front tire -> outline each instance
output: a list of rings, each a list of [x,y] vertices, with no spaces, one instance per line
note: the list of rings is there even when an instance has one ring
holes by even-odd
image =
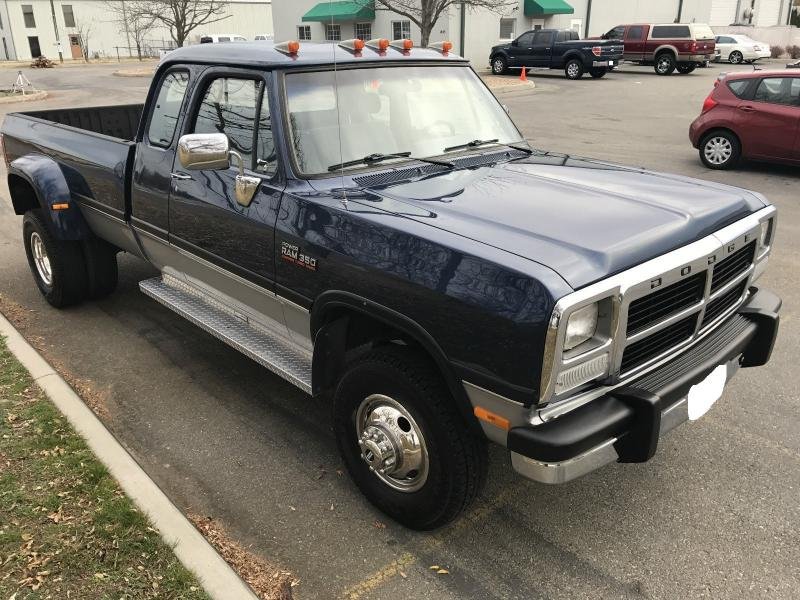
[[[496,56],[492,61],[492,73],[496,75],[500,75],[508,73],[507,60],[502,56]]]
[[[469,430],[439,374],[429,362],[408,348],[392,346],[374,350],[355,361],[341,378],[334,396],[334,430],[341,455],[352,478],[361,491],[374,505],[401,524],[416,530],[431,530],[450,522],[464,510],[480,490],[487,470],[486,444]]]
[[[741,157],[741,145],[737,137],[732,132],[721,130],[713,131],[704,136],[699,146],[699,151],[700,159],[707,168],[718,170],[725,170],[735,167],[738,163]]]
[[[672,54],[668,52],[665,52],[656,57],[656,61],[654,67],[656,74],[663,76],[669,75],[673,73],[676,67],[676,61]]]
[[[729,62],[732,64],[741,64],[743,61],[743,54],[739,51],[734,51],[730,53],[729,58]]]
[[[696,64],[678,64],[676,68],[679,74],[688,74],[693,72],[696,68]]]
[[[592,78],[598,79],[604,77],[608,71],[608,70],[609,69],[600,67],[601,68],[592,68],[589,72]]]
[[[85,299],[88,293],[88,282],[86,264],[80,242],[59,240],[51,235],[39,210],[27,212],[23,219],[23,241],[30,268],[38,288],[49,304],[57,308],[61,308],[78,303]]]
[[[572,59],[566,63],[565,68],[565,72],[566,78],[572,80],[576,80],[581,78],[584,72],[584,68],[582,62],[576,59]]]

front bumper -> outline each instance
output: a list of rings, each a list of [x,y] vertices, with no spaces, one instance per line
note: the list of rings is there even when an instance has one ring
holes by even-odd
[[[724,323],[686,352],[640,378],[562,416],[537,426],[527,425],[512,428],[508,433],[507,443],[514,469],[527,478],[544,483],[562,483],[581,476],[610,462],[645,462],[655,454],[660,436],[689,419],[688,395],[690,388],[703,380],[719,366],[725,365],[727,382],[740,367],[760,366],[768,362],[777,334],[781,299],[769,291],[753,288],[748,301]]]

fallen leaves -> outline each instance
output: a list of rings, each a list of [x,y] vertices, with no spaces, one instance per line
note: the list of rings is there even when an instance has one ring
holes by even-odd
[[[438,574],[442,575],[449,574],[449,570],[446,569],[438,565],[431,565],[428,569],[433,570]]]

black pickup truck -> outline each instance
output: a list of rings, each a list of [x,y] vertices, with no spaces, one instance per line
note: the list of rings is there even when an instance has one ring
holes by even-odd
[[[497,75],[503,74],[512,69],[536,67],[554,69],[564,69],[567,79],[580,79],[586,71],[594,78],[601,78],[611,69],[619,65],[623,59],[624,47],[620,40],[581,40],[577,32],[572,30],[540,29],[526,32],[510,43],[493,46],[490,52],[489,61],[493,73]]]
[[[454,519],[476,495],[487,472],[487,439],[508,449],[514,470],[533,480],[552,484],[572,479],[610,462],[647,462],[668,430],[707,411],[738,368],[766,364],[776,338],[780,299],[755,284],[765,268],[775,238],[776,210],[759,194],[725,185],[532,150],[467,61],[447,53],[445,47],[419,49],[378,39],[362,47],[353,40],[340,44],[208,44],[175,50],[159,65],[145,104],[9,114],[1,127],[11,200],[22,221],[23,240],[34,280],[48,302],[57,308],[112,293],[117,281],[117,252],[125,251],[155,265],[161,275],[139,284],[145,294],[305,391],[330,402],[332,428],[348,471],[365,496],[392,517],[411,528],[430,529]]]

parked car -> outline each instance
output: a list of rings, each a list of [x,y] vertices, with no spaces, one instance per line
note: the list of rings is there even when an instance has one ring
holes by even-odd
[[[800,73],[783,70],[762,70],[746,73],[729,74],[721,77],[704,102],[701,113],[690,126],[690,139],[694,147],[698,149],[701,161],[708,167],[714,169],[727,169],[736,166],[741,158],[748,159],[800,164]]]
[[[556,69],[564,69],[567,79],[579,79],[586,71],[594,78],[601,78],[612,68],[619,65],[623,52],[622,44],[611,41],[594,41],[580,40],[578,33],[572,30],[541,29],[526,32],[511,42],[495,46],[491,49],[489,60],[493,74],[504,74],[510,69],[537,67]]]
[[[726,34],[716,36],[716,60],[726,60],[732,64],[751,63],[759,59],[770,58],[771,54],[771,49],[769,45],[761,42],[756,41],[746,35],[736,34]]]
[[[331,428],[347,469],[362,493],[391,517],[412,528],[431,529],[454,519],[479,492],[488,467],[487,439],[507,448],[514,470],[544,484],[564,482],[611,462],[645,462],[654,455],[663,433],[708,411],[737,369],[767,363],[777,334],[780,299],[755,283],[766,267],[774,235],[776,210],[762,195],[728,186],[530,149],[505,111],[465,60],[448,52],[449,43],[418,49],[404,42],[350,40],[341,44],[207,44],[176,49],[158,66],[145,105],[57,109],[8,114],[1,128],[11,201],[22,222],[23,241],[35,284],[49,303],[57,308],[111,294],[117,283],[117,253],[123,250],[152,264],[160,274],[139,284],[144,293],[319,400],[308,406],[316,435]],[[284,468],[304,469],[302,445],[319,442],[295,435],[299,461]],[[543,508],[532,499],[527,512]]]
[[[800,68],[800,60],[797,61],[793,63],[788,63],[786,66],[786,68]]]
[[[248,41],[245,37],[235,34],[212,34],[208,35],[200,36],[200,44],[215,43],[242,42]]]
[[[274,40],[274,35],[272,34],[258,34],[254,36],[254,41],[270,41],[270,42]]]
[[[714,58],[715,48],[715,35],[708,25],[696,23],[682,24],[632,24],[616,26],[601,37],[608,40],[624,40],[624,60],[653,66],[656,73],[660,75],[670,75],[676,70],[681,74],[691,73],[700,64],[705,64]]]

